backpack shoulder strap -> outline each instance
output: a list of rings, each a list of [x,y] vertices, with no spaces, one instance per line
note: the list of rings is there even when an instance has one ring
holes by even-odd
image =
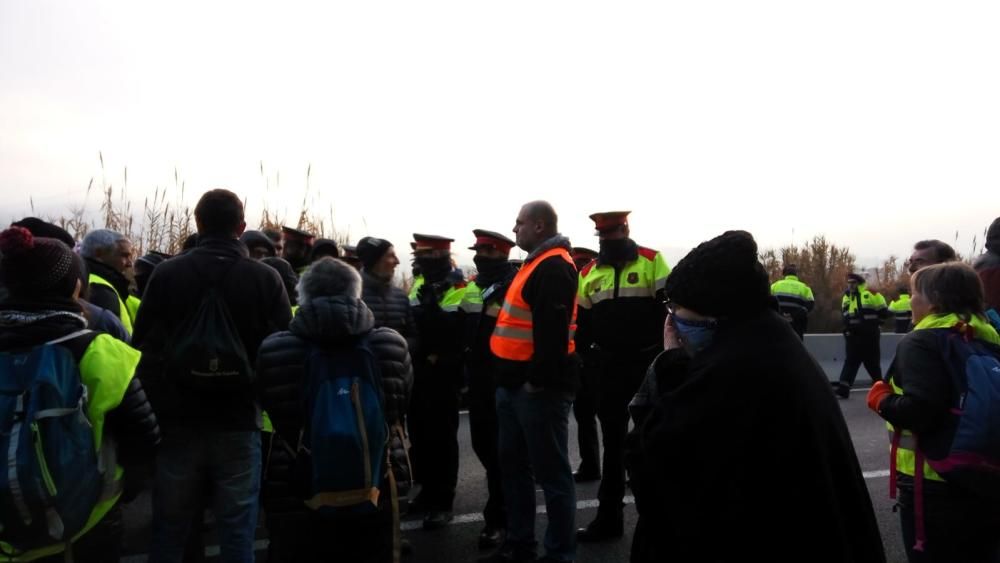
[[[59,345],[69,350],[77,364],[79,364],[89,346],[102,332],[86,329],[82,329],[47,342],[46,345]]]

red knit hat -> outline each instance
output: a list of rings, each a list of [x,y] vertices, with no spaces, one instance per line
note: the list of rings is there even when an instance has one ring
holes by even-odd
[[[0,233],[0,252],[3,256],[0,262],[4,284],[12,295],[39,297],[49,296],[60,297],[71,297],[78,281],[82,280],[83,270],[82,260],[65,244],[59,240],[48,238],[35,238],[28,229],[21,227],[12,227]]]

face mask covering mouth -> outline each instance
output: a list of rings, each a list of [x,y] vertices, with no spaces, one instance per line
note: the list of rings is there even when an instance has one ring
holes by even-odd
[[[626,237],[621,239],[609,239],[599,241],[599,255],[601,263],[618,263],[633,260],[637,257],[637,248],[635,243]]]
[[[451,263],[449,257],[441,257],[439,258],[417,258],[416,263],[426,280],[433,283],[443,280],[451,270]]]
[[[504,275],[509,271],[509,261],[505,258],[492,258],[481,256],[475,256],[473,260],[478,271],[477,284],[483,289],[501,280]]]
[[[710,346],[714,340],[718,322],[711,320],[700,321],[683,319],[673,314],[673,321],[678,333],[680,339],[682,343],[692,356],[696,355]]]

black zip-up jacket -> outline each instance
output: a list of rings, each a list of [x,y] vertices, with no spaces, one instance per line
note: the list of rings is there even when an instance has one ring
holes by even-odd
[[[418,332],[407,294],[402,289],[392,285],[390,281],[383,280],[366,271],[362,271],[363,287],[362,299],[374,315],[375,327],[385,327],[393,329],[406,339],[411,356],[415,354],[418,340]]]
[[[87,327],[78,305],[67,303],[38,303],[16,302],[9,300],[0,306],[0,351],[11,351],[27,349],[67,335]],[[113,436],[118,448],[118,461],[124,466],[142,464],[151,461],[160,440],[160,432],[156,416],[147,398],[140,380],[133,376],[120,404],[105,415],[106,427]],[[80,337],[66,342],[65,346],[72,352],[75,358],[81,359],[93,338]],[[30,321],[24,317],[24,313],[38,315],[37,320]]]
[[[310,346],[334,346],[367,334],[368,342],[378,361],[383,389],[386,420],[389,425],[402,427],[412,387],[412,368],[405,339],[391,328],[375,328],[373,314],[360,299],[342,296],[317,298],[303,304],[287,331],[269,336],[262,345],[257,363],[258,384],[262,405],[269,415],[281,442],[273,450],[264,490],[264,500],[269,510],[286,511],[302,510],[301,500],[292,491],[290,480],[291,454],[298,442],[304,416],[301,393]],[[390,460],[398,483],[402,486],[410,481],[409,466],[401,436],[392,432],[390,444]]]
[[[291,317],[291,311],[284,285],[275,269],[248,257],[247,248],[235,239],[226,239],[200,236],[198,246],[186,253],[168,260],[158,266],[149,280],[139,311],[132,338],[133,344],[144,353],[138,372],[164,427],[178,426],[220,431],[249,431],[259,429],[260,415],[252,385],[225,397],[182,394],[173,381],[173,375],[164,371],[164,353],[171,345],[179,326],[197,311],[211,280],[219,278],[228,270],[219,286],[251,363],[255,362],[260,344],[268,335],[286,329]]]
[[[573,313],[578,285],[578,275],[575,266],[559,257],[554,256],[546,259],[538,265],[522,289],[522,296],[531,308],[534,345],[534,355],[530,361],[515,361],[496,358],[495,374],[498,385],[508,388],[516,388],[528,382],[535,386],[557,391],[575,392],[579,383],[579,357],[575,354],[567,354],[569,333],[568,329]],[[560,247],[571,250],[569,240],[561,235],[556,235],[543,243],[526,258],[525,266],[531,263],[536,257],[553,248]]]

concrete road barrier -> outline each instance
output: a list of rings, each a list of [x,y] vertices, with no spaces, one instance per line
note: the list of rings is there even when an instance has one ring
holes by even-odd
[[[806,347],[824,370],[831,381],[838,378],[843,365],[845,353],[845,337],[841,334],[806,334],[804,341]],[[881,362],[884,375],[895,353],[896,347],[904,335],[895,333],[882,333],[880,342]],[[860,377],[863,366],[859,371],[859,381],[863,383],[867,379]]]

